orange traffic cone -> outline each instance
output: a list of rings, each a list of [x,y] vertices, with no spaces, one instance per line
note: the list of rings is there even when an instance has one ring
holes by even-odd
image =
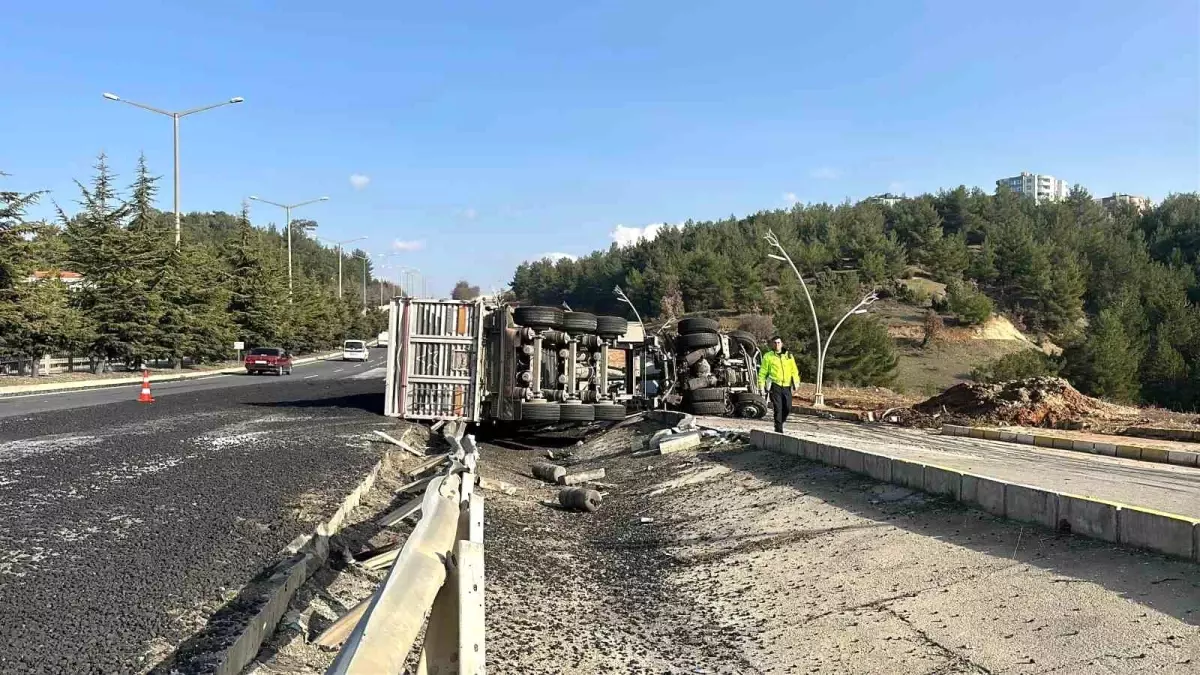
[[[143,372],[143,381],[141,391],[137,402],[146,403],[153,403],[155,399],[151,396],[149,374],[148,370],[144,369]]]

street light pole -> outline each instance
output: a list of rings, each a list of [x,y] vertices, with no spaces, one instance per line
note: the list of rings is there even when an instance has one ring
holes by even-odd
[[[818,365],[818,373],[823,369],[819,323],[815,307],[803,277],[773,231],[769,230],[764,238],[774,247],[779,250],[782,255],[768,254],[769,258],[787,262],[799,280],[812,314],[817,347]],[[823,393],[818,385],[814,398],[814,407],[824,407]]]
[[[343,244],[350,243],[368,238],[364,236],[341,241],[334,241],[319,237],[317,238],[328,243],[336,244],[338,256],[338,297],[340,300],[343,296],[342,283],[342,274]]]
[[[163,110],[146,104],[125,100],[115,94],[104,92],[102,98],[116,102],[120,102],[155,113],[171,117],[173,121],[173,148],[174,160],[173,183],[174,193],[175,243],[176,248],[180,246],[181,232],[180,183],[179,122],[183,117],[228,105],[242,103],[244,97],[234,97],[222,102],[194,108],[177,112]]]
[[[872,291],[865,296],[861,301],[847,312],[837,323],[829,334],[823,347],[818,343],[819,353],[816,381],[816,392],[814,396],[814,407],[824,406],[823,389],[823,377],[825,361],[828,349],[834,335],[841,326],[850,316],[867,313],[867,307],[879,299],[876,292]],[[820,404],[816,403],[819,398]]]
[[[293,284],[292,265],[291,217],[290,213],[292,209],[311,204],[323,201],[327,201],[330,197],[325,196],[302,202],[288,205],[264,199],[254,195],[250,195],[249,199],[265,203],[284,209],[285,213],[287,245],[288,277],[289,303],[291,300]]]

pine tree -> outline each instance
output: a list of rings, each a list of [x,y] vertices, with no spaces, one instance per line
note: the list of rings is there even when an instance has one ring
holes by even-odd
[[[249,220],[248,206],[244,204],[237,231],[226,247],[224,254],[229,266],[229,294],[228,312],[237,332],[236,340],[245,341],[247,348],[278,345],[285,336],[287,328],[284,324],[287,304],[287,289],[281,269],[274,265],[272,257],[264,253],[257,235]]]
[[[1096,317],[1083,344],[1067,352],[1068,372],[1073,383],[1087,393],[1120,401],[1135,401],[1139,392],[1138,371],[1138,355],[1125,330],[1117,313],[1111,309],[1105,309]]]
[[[32,308],[26,306],[23,296],[28,286],[26,279],[32,271],[31,247],[26,237],[34,231],[32,226],[24,220],[27,209],[38,201],[40,193],[19,193],[14,191],[0,190],[0,354],[7,353],[25,354],[28,350],[32,326],[27,312]]]

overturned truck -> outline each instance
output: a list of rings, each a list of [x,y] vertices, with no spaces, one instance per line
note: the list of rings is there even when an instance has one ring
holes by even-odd
[[[459,420],[468,422],[543,424],[623,420],[630,411],[684,406],[700,414],[736,414],[760,418],[767,408],[753,386],[758,350],[749,334],[722,334],[709,319],[685,319],[679,323],[679,336],[645,336],[640,325],[630,326],[625,318],[534,306],[517,306],[480,299],[468,301],[398,298],[391,304],[384,414],[415,420]]]

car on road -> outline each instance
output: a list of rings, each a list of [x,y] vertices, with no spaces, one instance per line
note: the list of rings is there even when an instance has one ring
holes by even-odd
[[[387,331],[383,331],[378,334],[377,341],[377,346],[382,347],[388,347],[388,340],[389,336]]]
[[[342,358],[343,361],[349,361],[353,360],[366,362],[369,358],[369,351],[366,343],[362,340],[346,340],[343,345]]]
[[[245,366],[248,374],[272,373],[278,375],[288,375],[292,373],[293,362],[291,354],[284,349],[275,347],[258,347],[250,350],[245,359]]]

